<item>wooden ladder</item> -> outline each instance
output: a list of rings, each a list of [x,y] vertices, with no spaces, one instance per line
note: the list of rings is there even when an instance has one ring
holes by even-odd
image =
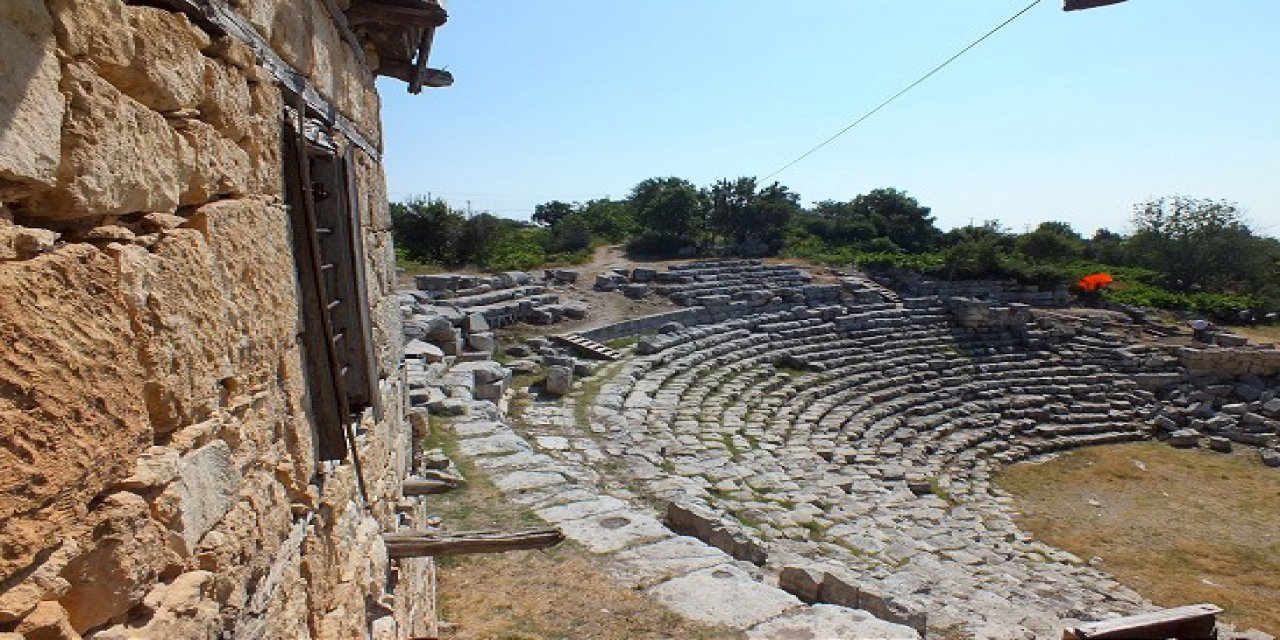
[[[620,359],[623,355],[620,351],[614,349],[576,333],[570,333],[561,335],[551,336],[555,339],[591,356],[594,356],[601,359],[614,360]]]

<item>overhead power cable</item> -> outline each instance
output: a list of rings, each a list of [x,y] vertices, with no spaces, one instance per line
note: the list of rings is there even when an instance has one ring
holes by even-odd
[[[1028,12],[1043,0],[1035,0],[1028,5],[934,68],[904,88],[875,107],[841,130],[799,156],[763,178],[760,182],[764,183],[800,162],[837,139],[913,89],[923,83],[962,56]]]

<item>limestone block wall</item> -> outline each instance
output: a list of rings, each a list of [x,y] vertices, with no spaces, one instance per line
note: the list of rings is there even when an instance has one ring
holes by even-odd
[[[422,507],[398,501],[408,452],[393,260],[382,170],[377,159],[357,150],[355,162],[382,410],[364,412],[356,437],[369,501],[362,500],[351,461],[318,462],[303,358],[298,287],[292,250],[291,214],[283,199],[282,90],[243,42],[204,32],[179,13],[115,0],[6,0],[0,3],[0,342],[0,631],[49,638],[349,638],[422,636],[429,560],[388,561],[379,534],[411,523]],[[272,46],[370,140],[379,141],[378,101],[369,67],[339,34],[323,0],[237,0],[233,4]]]
[[[1210,374],[1224,376],[1233,376],[1249,374],[1261,376],[1271,376],[1280,374],[1280,351],[1274,348],[1254,347],[1225,348],[1221,347],[1183,347],[1178,350],[1179,361],[1193,374]]]

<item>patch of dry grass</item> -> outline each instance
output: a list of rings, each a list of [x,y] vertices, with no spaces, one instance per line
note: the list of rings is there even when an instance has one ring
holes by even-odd
[[[1253,450],[1227,455],[1194,450],[1179,450],[1157,442],[1080,449],[1042,464],[1021,464],[1008,469],[997,478],[997,484],[1015,497],[1021,526],[1042,540],[1084,558],[1101,557],[1100,567],[1163,607],[1210,601],[1223,607],[1229,620],[1241,626],[1252,626],[1276,635],[1280,629],[1280,518],[1280,472],[1262,466]]]
[[[1251,342],[1280,344],[1280,325],[1256,325],[1254,326],[1246,326],[1232,327],[1226,328],[1229,332],[1247,337]]]
[[[542,552],[517,552],[488,556],[475,556],[445,563],[441,572],[442,613],[447,621],[459,625],[450,637],[460,640],[541,640],[564,639],[621,640],[639,639],[724,640],[742,638],[740,632],[690,622],[644,595],[621,586],[604,574],[586,552],[569,545]]]

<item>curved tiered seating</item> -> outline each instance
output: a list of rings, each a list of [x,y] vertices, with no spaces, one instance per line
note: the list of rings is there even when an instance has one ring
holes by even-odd
[[[1021,534],[990,478],[999,465],[1067,448],[1148,438],[1139,413],[1154,400],[1126,375],[1141,366],[1141,355],[1118,336],[1086,328],[1072,334],[1043,330],[1035,325],[972,329],[955,326],[939,299],[907,299],[890,302],[791,308],[646,338],[644,353],[615,366],[599,397],[618,398],[592,408],[622,457],[634,457],[664,471],[627,481],[655,498],[697,499],[729,515],[787,551],[838,560],[871,580],[897,580],[955,567],[953,579],[974,588],[1002,576],[1044,571],[1048,581],[1108,580],[1104,575],[1059,563],[1068,557]],[[1011,612],[1049,589],[1031,576],[1009,596]],[[1122,590],[1109,588],[1088,596],[1111,605]],[[673,271],[691,277],[707,275],[692,267]],[[956,606],[938,593],[937,607]],[[914,561],[932,557],[913,573]],[[1042,568],[1056,561],[1061,571]]]

